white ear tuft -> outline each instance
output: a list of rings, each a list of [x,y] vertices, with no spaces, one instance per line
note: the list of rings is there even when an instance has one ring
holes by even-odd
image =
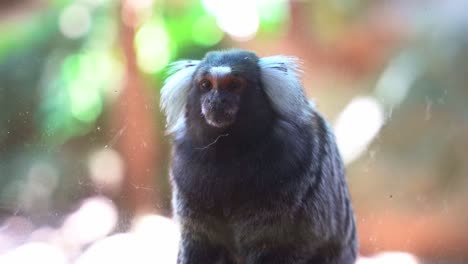
[[[305,96],[300,79],[300,74],[299,61],[296,57],[276,56],[260,58],[259,63],[261,74],[261,79],[264,86],[264,89],[271,102],[274,109],[281,115],[289,120],[295,120],[308,122],[308,120],[311,116],[312,108]]]
[[[168,72],[172,75],[167,78],[164,85],[161,90],[161,107],[164,111],[166,115],[168,133],[173,133],[177,131],[184,122],[184,113],[188,95],[191,85],[193,75],[200,61],[194,60],[184,60],[182,61],[178,61],[171,64]]]

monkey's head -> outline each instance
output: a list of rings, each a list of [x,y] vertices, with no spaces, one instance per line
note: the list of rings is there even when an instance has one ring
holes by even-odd
[[[189,97],[190,110],[196,111],[202,115],[205,122],[210,126],[221,129],[229,127],[237,120],[241,104],[244,103],[244,108],[248,107],[245,103],[246,99],[250,98],[259,92],[259,75],[258,58],[255,54],[244,51],[232,51],[230,52],[210,52],[206,56],[199,64],[193,76],[193,82]]]
[[[236,50],[210,52],[200,61],[189,60],[176,62],[172,67],[173,73],[167,80],[162,90],[161,105],[166,112],[168,129],[170,133],[182,130],[187,127],[187,122],[194,122],[199,126],[216,131],[220,133],[235,126],[242,126],[246,129],[254,125],[260,126],[265,119],[279,118],[293,122],[302,122],[309,117],[312,110],[310,105],[305,98],[298,74],[297,58],[278,56],[260,58],[252,52]]]

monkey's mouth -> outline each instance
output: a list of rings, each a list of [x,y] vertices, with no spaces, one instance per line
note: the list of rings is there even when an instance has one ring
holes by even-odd
[[[238,109],[237,107],[225,107],[221,109],[217,109],[213,107],[202,107],[202,113],[208,125],[218,128],[225,128],[231,125],[235,122]]]

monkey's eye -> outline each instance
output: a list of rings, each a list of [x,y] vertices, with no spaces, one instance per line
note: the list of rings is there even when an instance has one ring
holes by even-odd
[[[200,88],[204,91],[208,91],[212,89],[212,83],[208,80],[207,79],[203,79],[199,84]]]
[[[228,88],[231,91],[235,91],[233,92],[240,91],[242,87],[242,83],[239,81],[233,81],[229,83]]]

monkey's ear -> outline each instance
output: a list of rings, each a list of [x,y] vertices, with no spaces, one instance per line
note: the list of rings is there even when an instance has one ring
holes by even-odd
[[[188,95],[192,82],[192,78],[197,66],[201,62],[196,60],[181,60],[183,61],[178,61],[171,64],[168,71],[170,75],[166,80],[164,85],[161,90],[161,107],[166,115],[166,124],[168,133],[172,133],[177,131],[180,125],[184,124],[184,113]]]
[[[308,122],[310,115],[311,117],[312,108],[306,99],[300,79],[300,75],[301,71],[299,66],[300,62],[296,57],[276,56],[269,57],[264,57],[259,59],[259,65],[261,73],[261,79],[264,89],[272,104],[272,107],[281,115],[289,120],[305,121]]]

